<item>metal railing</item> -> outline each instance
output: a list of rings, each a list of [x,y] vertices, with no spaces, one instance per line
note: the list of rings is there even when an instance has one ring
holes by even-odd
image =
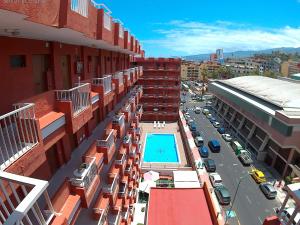
[[[104,94],[106,94],[110,92],[111,92],[112,88],[112,76],[110,75],[106,75],[108,76],[105,76],[101,78],[93,78],[92,80],[92,84],[96,86],[103,86],[104,92]]]
[[[125,122],[125,118],[124,114],[122,115],[115,115],[112,122],[115,124],[118,124],[119,126],[123,126]]]
[[[41,224],[46,225],[50,224],[55,214],[50,198],[46,189],[49,185],[47,181],[40,180],[22,176],[0,171],[0,191],[1,199],[0,197],[1,210],[0,214],[1,218],[1,224]]]
[[[4,115],[0,116],[0,157],[0,169],[4,170],[6,168],[15,161],[19,158],[25,153],[30,150],[39,143],[38,134],[35,118],[34,105],[33,103],[21,103],[14,105],[15,110]]]
[[[129,215],[129,206],[126,211],[127,212],[123,212],[123,217],[126,221],[128,219]]]
[[[125,171],[125,172],[130,173],[130,172],[132,168],[132,164],[129,164],[129,166],[126,166]]]
[[[131,106],[132,105],[128,104],[123,107],[123,111],[128,112],[132,111],[131,110]]]
[[[97,140],[97,146],[102,147],[106,147],[108,149],[112,148],[111,147],[114,143],[114,136],[113,131],[112,129],[108,135],[105,140]]]
[[[125,75],[129,77],[130,77],[130,69],[126,69],[128,70],[124,70],[123,73]]]
[[[90,162],[85,162],[86,168],[81,168],[82,172],[81,173],[81,177],[76,178],[72,178],[70,179],[71,183],[73,186],[82,187],[86,189],[87,190],[97,174],[97,167],[95,163],[96,160],[95,157],[86,157],[86,160]]]
[[[57,90],[55,91],[56,95],[56,99],[59,101],[71,101],[72,103],[73,116],[75,116],[84,110],[91,105],[91,101],[90,97],[91,87],[89,83],[85,83],[83,84],[79,84],[78,86],[68,90]]]
[[[88,8],[89,0],[71,0],[71,10],[85,17],[88,17]]]
[[[119,85],[123,84],[124,83],[123,78],[123,72],[117,72],[113,74],[113,79],[117,79],[119,81]]]
[[[126,157],[126,153],[122,154],[122,155],[121,159],[116,159],[115,162],[116,165],[123,165],[124,161],[125,163]]]
[[[107,220],[108,210],[110,208],[106,207],[105,209],[95,209],[93,210],[97,212],[98,210],[100,213],[101,214],[99,219],[97,225],[103,225],[106,220]]]
[[[142,105],[138,105],[137,112],[138,114],[142,114],[143,112],[143,106]]]
[[[103,187],[104,193],[107,193],[112,194],[113,193],[115,189],[118,184],[119,180],[119,175],[116,175],[114,178],[113,182],[111,184],[107,184],[104,188]]]
[[[134,147],[132,146],[129,152],[129,155],[132,157],[134,157],[136,152],[136,147]]]

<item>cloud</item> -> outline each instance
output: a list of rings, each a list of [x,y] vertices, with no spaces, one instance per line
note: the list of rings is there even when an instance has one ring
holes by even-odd
[[[196,21],[173,20],[167,23],[160,23],[159,28],[152,31],[160,36],[160,38],[142,41],[151,52],[150,48],[163,49],[167,50],[169,55],[187,55],[212,52],[219,48],[223,48],[225,52],[241,50],[259,50],[280,47],[300,47],[300,27],[290,27],[288,26],[277,29],[255,27],[248,24],[242,24],[226,21],[218,21],[209,24]]]

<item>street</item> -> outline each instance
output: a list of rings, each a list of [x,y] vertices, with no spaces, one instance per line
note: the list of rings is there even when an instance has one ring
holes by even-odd
[[[234,223],[245,225],[254,225],[261,224],[266,216],[274,215],[274,208],[280,206],[280,202],[276,200],[268,200],[261,191],[251,176],[248,173],[251,167],[244,167],[239,160],[230,146],[229,142],[225,142],[221,136],[206,117],[201,113],[196,115],[193,110],[189,110],[191,118],[196,122],[198,131],[200,131],[204,139],[205,146],[207,146],[208,140],[215,139],[219,140],[221,147],[220,153],[215,153],[209,152],[209,157],[215,161],[217,169],[216,172],[218,172],[222,178],[224,186],[228,188],[232,200],[238,185],[240,178],[243,177],[240,184],[235,201],[233,205],[233,210],[236,215],[235,219],[230,219],[228,220]],[[186,103],[183,107],[190,108],[194,108],[194,106],[203,107],[205,103],[201,102],[194,103],[190,101],[190,95],[186,94]],[[226,206],[224,210],[228,210],[231,206]]]

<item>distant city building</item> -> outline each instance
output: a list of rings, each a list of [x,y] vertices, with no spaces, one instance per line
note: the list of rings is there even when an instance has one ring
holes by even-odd
[[[224,64],[224,58],[223,49],[217,49],[216,52],[217,57],[217,61],[222,65]]]
[[[200,80],[201,78],[200,64],[195,62],[193,62],[183,61],[181,65],[181,79],[184,80]]]
[[[211,55],[210,53],[210,61],[213,62],[217,62],[218,58],[217,59],[217,54],[216,53],[212,53]]]
[[[216,62],[208,61],[209,62],[204,62],[200,65],[200,69],[201,79],[203,79],[203,76],[204,72],[202,71],[206,70],[208,75],[213,73],[215,71],[220,68],[221,65],[220,64]]]
[[[283,62],[281,65],[281,74],[285,76],[289,76],[293,74],[300,73],[300,61],[297,61],[290,60]]]

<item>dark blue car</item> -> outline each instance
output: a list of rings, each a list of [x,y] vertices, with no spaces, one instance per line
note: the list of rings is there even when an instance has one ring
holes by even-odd
[[[224,134],[225,132],[225,128],[221,127],[216,130],[221,134]]]
[[[197,130],[196,123],[192,122],[190,125],[190,130],[192,131],[196,131]]]
[[[220,148],[221,149],[219,141],[218,141],[214,139],[212,141],[211,139],[208,143],[208,145],[212,152],[220,152]]]
[[[209,154],[209,151],[207,147],[203,146],[199,148],[199,152],[201,157],[206,158],[208,158]]]
[[[212,123],[216,121],[216,119],[217,118],[213,117],[208,120]]]

